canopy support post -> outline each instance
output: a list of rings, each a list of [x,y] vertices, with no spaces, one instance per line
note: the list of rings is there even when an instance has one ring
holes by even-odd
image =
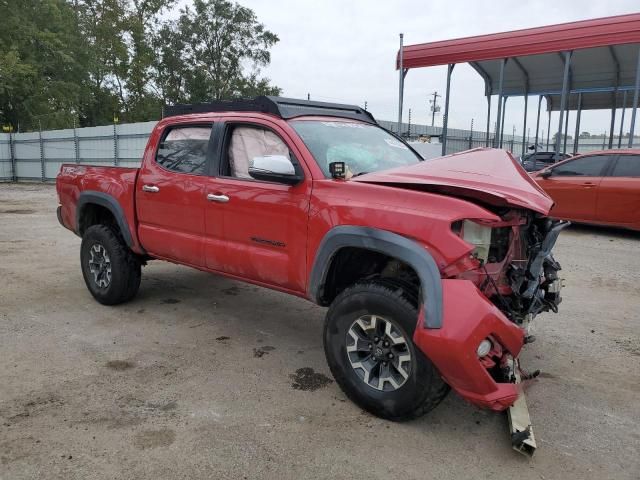
[[[624,123],[626,107],[627,99],[627,90],[623,91],[623,105],[621,115],[621,121],[620,125],[619,138],[617,147],[620,149],[621,147],[624,129]]]
[[[578,93],[578,107],[577,112],[575,132],[573,150],[573,155],[577,154],[579,146],[579,140],[580,126],[582,107],[582,93]]]
[[[491,95],[487,93],[487,115],[486,130],[486,134],[485,147],[489,147],[490,129],[491,106]]]
[[[527,119],[528,97],[528,91],[525,92],[524,103],[524,117],[523,126],[522,147],[522,155],[525,155],[526,151],[526,135]]]
[[[564,51],[564,65],[563,84],[561,96],[561,100],[558,130],[557,131],[555,143],[555,151],[554,162],[559,161],[559,156],[561,143],[561,139],[563,131],[563,125],[564,113],[566,108],[568,88],[572,51]]]
[[[549,141],[550,137],[551,119],[551,110],[549,110],[548,113],[548,123],[547,132],[546,147],[546,151],[549,151]],[[548,100],[547,98],[547,102],[548,104]]]
[[[503,105],[501,122],[500,129],[500,142],[499,147],[503,149],[504,131],[505,116],[506,110],[506,105],[508,97],[509,96],[504,96],[503,99]]]
[[[502,121],[502,105],[503,95],[504,73],[505,67],[508,60],[509,59],[505,58],[501,60],[500,65],[499,83],[498,92],[498,109],[496,123],[496,134],[494,140],[494,147],[496,148],[501,147],[500,143],[501,133],[500,128]]]
[[[446,96],[445,97],[445,109],[443,121],[442,138],[442,156],[446,155],[447,136],[449,113],[450,87],[451,79],[451,75],[454,68],[455,64],[449,64],[447,70]]]
[[[615,93],[612,95],[613,99],[613,105],[611,109],[611,117],[610,132],[608,145],[608,149],[612,149],[613,147],[613,141],[615,126],[616,108],[616,104],[615,104],[617,97]]]
[[[609,135],[608,150],[613,148],[614,133],[615,125],[616,110],[616,106],[618,91],[620,83],[620,63],[616,53],[612,45],[608,47],[616,72],[616,81],[615,88],[611,94],[612,105],[611,112],[610,137]]]
[[[534,153],[537,153],[538,149],[539,128],[540,126],[540,115],[541,111],[542,95],[539,96],[537,115],[536,128],[534,147]]]
[[[567,141],[568,137],[568,133],[569,113],[570,111],[568,107],[566,111],[565,122],[564,136],[563,143],[563,154],[566,154]]]
[[[634,96],[632,112],[631,118],[630,131],[628,143],[628,148],[632,148],[635,130],[636,110],[637,112],[638,101],[640,86],[640,47],[638,53],[638,57],[636,74],[634,90]]]
[[[399,36],[400,40],[399,61],[399,86],[398,115],[397,130],[398,136],[401,136],[402,122],[403,99],[404,89],[404,79],[406,75],[406,70],[404,69],[403,58],[403,33],[400,33]]]

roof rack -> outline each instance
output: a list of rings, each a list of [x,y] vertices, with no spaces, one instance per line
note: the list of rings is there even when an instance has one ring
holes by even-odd
[[[215,112],[258,112],[272,114],[284,119],[310,115],[329,116],[354,119],[369,123],[377,123],[370,113],[358,106],[302,100],[272,96],[259,96],[251,99],[213,101],[205,103],[189,104],[178,104],[164,107],[164,117],[189,114]]]

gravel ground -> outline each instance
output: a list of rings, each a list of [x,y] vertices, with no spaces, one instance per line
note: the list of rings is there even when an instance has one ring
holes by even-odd
[[[560,313],[540,315],[536,324],[537,341],[524,350],[523,365],[543,370],[541,377],[528,385],[527,396],[539,447],[532,461],[510,450],[506,416],[476,409],[452,393],[428,416],[406,423],[391,423],[369,415],[350,403],[331,379],[322,351],[321,332],[325,310],[296,298],[167,263],[153,262],[144,269],[140,293],[130,304],[108,308],[95,303],[85,288],[78,263],[80,240],[57,224],[55,190],[51,185],[0,185],[0,479],[45,478],[77,479],[102,478],[291,478],[550,479],[638,479],[640,470],[640,282],[640,234],[575,226],[562,234],[555,252],[567,281]]]

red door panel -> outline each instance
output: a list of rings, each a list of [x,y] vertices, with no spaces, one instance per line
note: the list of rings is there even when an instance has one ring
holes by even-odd
[[[204,211],[206,204],[204,193],[205,177],[186,175],[146,168],[140,172],[138,181],[137,206],[139,223],[138,232],[141,243],[150,254],[198,266],[204,265],[203,235],[205,230]],[[151,188],[157,188],[158,192],[143,191],[145,185]]]
[[[597,207],[597,221],[617,225],[640,223],[640,178],[615,178],[607,177],[602,180],[600,186]]]
[[[211,125],[179,125],[167,128],[159,145],[158,152],[147,152],[137,180],[136,206],[139,224],[138,233],[141,243],[152,256],[156,256],[195,266],[205,266],[204,246],[206,197],[205,190],[208,179],[206,175],[207,155],[211,129]]]
[[[597,208],[597,221],[614,225],[629,226],[635,225],[640,227],[640,155],[620,155],[608,176],[604,177],[600,185]]]
[[[539,184],[551,197],[555,203],[551,211],[550,215],[556,218],[588,222],[596,220],[597,199],[602,176],[610,165],[611,156],[603,154],[581,156],[559,163],[548,171],[552,174],[547,179],[539,176],[536,179]]]
[[[551,216],[563,219],[588,220],[594,220],[596,211],[598,187],[602,177],[551,177],[540,182],[541,187],[551,196],[555,203],[551,211]]]
[[[206,190],[207,195],[212,195],[206,210],[206,224],[207,234],[205,252],[207,267],[255,282],[301,293],[306,291],[306,266],[307,228],[312,182],[311,175],[303,161],[298,160],[306,178],[295,186],[237,177],[225,166],[229,164],[227,152],[230,144],[225,140],[221,160],[222,165],[219,177],[211,178]],[[225,119],[228,126],[226,139],[234,127],[263,128],[276,135],[279,147],[290,150],[297,159],[301,159],[301,153],[288,133],[278,125],[261,119],[231,118]],[[222,235],[214,235],[210,230],[218,220],[222,212]],[[271,137],[272,147],[275,139]]]
[[[231,178],[221,178],[216,185],[214,194],[227,196],[229,200],[225,203],[210,202],[209,211],[219,209],[224,211],[224,259],[220,255],[220,242],[207,236],[207,266],[240,277],[297,291],[305,291],[306,273],[305,265],[307,225],[310,190],[305,183],[295,186],[291,186]]]

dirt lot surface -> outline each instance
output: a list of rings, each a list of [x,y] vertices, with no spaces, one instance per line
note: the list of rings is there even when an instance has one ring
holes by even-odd
[[[437,409],[419,420],[400,424],[379,420],[351,404],[331,380],[322,349],[321,332],[325,310],[300,299],[166,263],[154,262],[144,269],[140,293],[130,304],[107,308],[96,303],[85,288],[79,266],[79,239],[56,223],[56,193],[52,186],[0,184],[0,479],[46,478],[75,479],[261,478],[546,479],[639,479],[640,465],[640,234],[575,226],[562,234],[555,255],[562,264],[566,287],[560,314],[544,314],[537,319],[536,342],[524,349],[523,360],[530,369],[541,368],[542,376],[528,385],[527,396],[540,448],[531,461],[510,450],[506,416],[476,409],[451,393]]]

